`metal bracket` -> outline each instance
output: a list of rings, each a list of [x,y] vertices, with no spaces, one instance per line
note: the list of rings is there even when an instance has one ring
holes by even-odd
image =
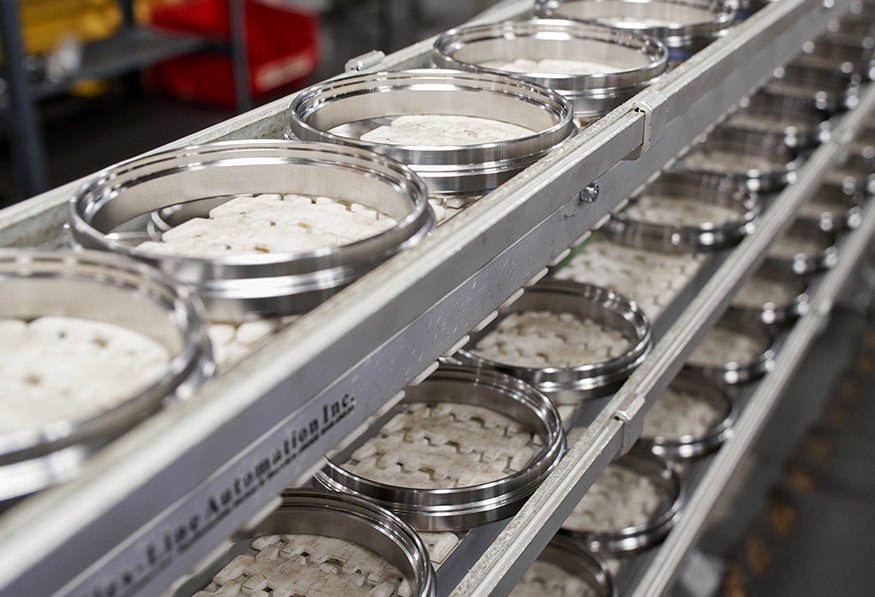
[[[376,65],[382,61],[386,56],[384,52],[379,50],[372,50],[368,52],[350,59],[345,63],[344,72],[360,72]]]
[[[654,144],[664,136],[668,120],[667,96],[660,91],[651,89],[639,100],[633,104],[632,111],[638,113],[644,113],[644,133],[641,147],[630,155],[625,159],[636,159],[645,153]]]
[[[644,417],[641,413],[642,408],[646,405],[645,397],[638,394],[633,394],[628,401],[613,414],[613,418],[620,420],[623,424],[623,430],[622,441],[620,449],[620,455],[624,454],[629,451],[641,435],[643,431],[643,427]]]

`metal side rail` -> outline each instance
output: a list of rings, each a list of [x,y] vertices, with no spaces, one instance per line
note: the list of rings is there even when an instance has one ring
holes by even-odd
[[[605,409],[516,516],[492,546],[477,562],[452,595],[456,597],[504,595],[509,593],[610,460],[629,449],[641,434],[644,415],[681,367],[692,350],[716,322],[728,305],[733,295],[751,275],[779,234],[788,227],[799,206],[814,194],[823,175],[846,155],[848,142],[875,105],[875,85],[870,85],[858,109],[848,114],[839,126],[835,138],[817,149],[802,167],[798,180],[783,191],[758,223],[756,231],[742,242],[656,346],[651,354],[617,393]],[[646,579],[638,586],[647,587],[652,579]],[[708,487],[707,478],[702,485]]]
[[[839,264],[823,278],[814,295],[809,313],[800,319],[790,332],[776,360],[776,368],[760,381],[749,402],[736,424],[734,434],[720,450],[687,505],[674,529],[670,533],[631,597],[659,597],[666,593],[687,553],[702,533],[709,514],[729,482],[745,454],[759,435],[810,346],[828,321],[833,304],[839,292],[851,275],[854,267],[875,233],[875,204],[870,197],[861,226],[849,235],[848,241],[842,246]]]
[[[396,256],[282,332],[234,369],[205,385],[191,400],[165,410],[113,443],[87,464],[80,479],[25,501],[0,519],[0,595],[156,595],[248,521],[265,510],[283,487],[318,462],[322,455],[468,332],[655,173],[739,99],[851,3],[839,0],[831,10],[814,0],[784,0],[765,9],[565,145],[450,220],[420,245]],[[563,495],[580,494],[591,481],[632,436],[623,437],[624,423],[613,416],[624,403],[616,402],[589,431],[589,446],[577,445],[563,470],[574,469],[562,487]],[[0,213],[0,242],[49,241],[70,186]],[[597,178],[603,192],[597,203],[586,203],[577,193]],[[496,544],[498,550],[521,523],[515,519]],[[199,138],[179,142],[207,141],[219,132],[215,127]],[[246,118],[234,120],[237,131],[246,130]],[[252,116],[251,127],[269,124]],[[574,503],[568,498],[564,516]]]

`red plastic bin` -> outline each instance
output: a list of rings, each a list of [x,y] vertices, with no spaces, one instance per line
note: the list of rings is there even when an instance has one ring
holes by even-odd
[[[319,20],[315,13],[252,0],[245,0],[244,7],[245,12],[250,94],[254,99],[284,87],[301,86],[319,63]],[[158,63],[152,67],[152,81],[157,88],[184,99],[231,108],[235,107],[233,64],[230,55],[206,51],[201,51]],[[151,24],[157,28],[194,34],[230,43],[231,32],[228,0],[189,0],[180,4],[155,7]]]

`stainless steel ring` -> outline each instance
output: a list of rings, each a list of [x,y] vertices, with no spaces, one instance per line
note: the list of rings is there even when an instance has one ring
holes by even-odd
[[[441,197],[467,196],[485,194],[538,160],[576,133],[571,106],[562,95],[535,84],[504,75],[435,69],[372,73],[344,77],[312,86],[298,94],[290,106],[288,133],[304,141],[318,141],[361,148],[387,155],[407,165],[424,179],[432,196]],[[408,114],[427,114],[477,117],[507,122],[531,129],[534,134],[503,142],[461,146],[407,146],[361,141],[360,136],[380,124],[388,124],[387,118]],[[342,126],[341,135],[330,131]]]
[[[695,435],[687,434],[677,438],[671,438],[659,436],[650,437],[642,434],[637,443],[657,455],[674,460],[691,459],[709,454],[717,450],[731,435],[733,425],[737,416],[737,406],[734,400],[718,387],[702,376],[687,370],[681,370],[668,386],[682,392],[693,394],[715,406],[723,414],[704,434]]]
[[[766,257],[762,267],[766,271],[775,273],[780,272],[787,272],[800,276],[820,272],[836,266],[838,255],[835,245],[838,236],[836,231],[829,232],[822,230],[818,221],[802,219],[796,219],[784,235],[797,237],[801,239],[816,239],[824,250],[814,254],[797,253],[792,257],[777,257],[769,253]]]
[[[845,161],[826,174],[822,180],[829,184],[840,185],[847,193],[859,192],[869,195],[875,194],[875,157],[858,153],[851,153]],[[838,176],[844,172],[845,176]]]
[[[661,543],[673,526],[686,501],[686,494],[675,465],[670,461],[654,454],[641,447],[634,447],[631,451],[613,461],[612,465],[624,467],[648,477],[655,482],[662,491],[665,497],[655,515],[645,524],[618,529],[602,530],[575,529],[563,526],[558,533],[581,543],[594,552],[600,554],[621,555],[639,552]]]
[[[646,196],[664,196],[681,198],[734,208],[738,215],[738,219],[720,224],[706,223],[699,225],[667,225],[634,219],[624,212],[615,213],[601,231],[614,242],[651,251],[693,253],[720,250],[737,245],[753,228],[754,222],[761,211],[757,195],[731,178],[703,173],[665,172],[655,181],[631,198],[633,202]]]
[[[294,489],[283,492],[281,506],[254,527],[232,536],[231,542],[223,553],[218,554],[210,564],[203,567],[200,573],[186,582],[173,593],[173,597],[187,597],[209,584],[213,576],[237,556],[246,554],[254,538],[276,535],[315,535],[347,541],[369,549],[387,560],[403,574],[411,589],[411,597],[437,597],[436,577],[426,547],[417,533],[405,523],[389,512],[365,500],[353,496],[312,489]]]
[[[726,34],[735,21],[735,10],[722,0],[649,0],[645,1],[627,0],[535,0],[535,15],[544,17],[573,19],[603,25],[654,37],[668,46],[671,52],[670,60],[683,60],[705,47],[718,38]]]
[[[603,115],[657,80],[668,69],[668,50],[663,44],[653,39],[630,32],[568,20],[534,19],[463,27],[447,31],[438,37],[433,48],[433,59],[437,67],[514,76],[559,92],[573,105],[575,118],[588,118]],[[610,65],[611,71],[589,74],[543,74],[502,70],[486,64],[492,61],[512,61],[519,58],[534,59],[584,59]]]
[[[759,344],[765,347],[763,351],[747,362],[739,362],[731,361],[719,366],[703,363],[697,363],[690,358],[684,365],[685,369],[696,373],[715,383],[730,386],[735,386],[757,380],[775,368],[775,360],[776,352],[774,336],[764,324],[760,324],[747,320],[740,314],[728,310],[714,328],[721,327],[747,335],[757,339]]]
[[[778,135],[755,133],[725,128],[718,128],[711,132],[705,140],[692,146],[689,151],[672,166],[671,171],[729,176],[739,184],[743,184],[751,191],[765,194],[776,192],[795,180],[796,173],[802,161],[797,151],[785,145]],[[689,164],[689,160],[695,155],[710,152],[722,152],[744,156],[754,156],[768,161],[771,167],[767,170],[755,168],[716,168],[698,167]]]
[[[729,312],[733,312],[740,320],[757,324],[781,326],[790,326],[801,316],[807,313],[809,308],[809,297],[806,291],[810,280],[810,276],[797,274],[782,267],[774,268],[764,264],[749,281],[750,282],[758,278],[778,282],[791,288],[797,293],[790,303],[770,301],[758,306],[740,304],[734,301],[729,305]]]
[[[808,68],[823,69],[829,71],[837,71],[849,75],[855,75],[871,81],[875,75],[875,58],[872,47],[867,48],[857,45],[842,43],[831,43],[827,41],[817,40],[803,45],[803,52],[796,57],[792,64]]]
[[[545,396],[521,380],[491,370],[444,365],[420,384],[407,388],[405,397],[401,404],[447,402],[480,406],[502,413],[533,429],[541,441],[541,446],[523,470],[498,480],[468,487],[437,489],[423,489],[389,485],[361,477],[344,469],[342,463],[367,437],[330,458],[327,464],[314,479],[325,488],[363,497],[391,511],[417,529],[426,531],[463,530],[512,516],[554,468],[565,452],[565,440],[561,419],[555,407]]]
[[[793,149],[805,149],[814,147],[821,143],[828,141],[831,135],[829,115],[826,111],[818,109],[809,102],[797,98],[781,96],[768,93],[759,93],[742,101],[738,110],[728,117],[724,124],[725,127],[755,133],[767,133],[781,136],[784,144]],[[756,117],[764,117],[765,125],[758,121]]]
[[[823,184],[809,202],[821,198],[824,205],[815,216],[814,210],[808,212],[805,203],[797,214],[798,219],[814,219],[822,231],[833,233],[856,229],[862,221],[862,205],[865,200],[865,193],[860,190],[847,190],[842,186],[830,184]]]
[[[435,217],[428,203],[425,185],[412,171],[387,157],[354,148],[270,140],[224,142],[171,150],[129,160],[103,171],[82,186],[70,203],[70,230],[73,244],[125,254],[157,267],[195,289],[205,304],[210,319],[240,320],[305,312],[398,252],[421,241],[435,225]],[[210,259],[151,255],[111,236],[115,229],[137,217],[184,204],[185,215],[204,214],[214,205],[214,198],[264,193],[290,193],[346,199],[372,207],[399,220],[396,226],[377,235],[348,245],[297,254],[281,253],[249,254]]]
[[[824,110],[832,114],[854,108],[859,102],[860,84],[850,76],[837,72],[820,69],[814,69],[791,65],[780,68],[777,76],[763,88],[766,92],[777,95],[796,98],[809,103],[818,109]]]
[[[0,438],[0,501],[36,491],[75,475],[82,463],[92,452],[155,412],[170,400],[188,397],[201,382],[214,372],[210,344],[201,322],[202,307],[199,300],[185,287],[160,272],[141,263],[115,255],[90,251],[75,252],[59,251],[51,252],[21,249],[2,249],[0,253],[0,317],[30,320],[46,315],[76,317],[119,325],[141,333],[165,346],[172,356],[164,374],[150,386],[117,406],[85,420],[56,422],[42,428],[26,429]]]
[[[456,355],[461,361],[472,366],[498,370],[528,382],[545,394],[556,404],[576,404],[585,399],[604,396],[615,392],[646,357],[652,346],[651,325],[647,317],[636,303],[610,290],[593,285],[564,280],[544,279],[525,291],[521,298],[508,307],[499,310],[499,317],[482,331],[470,334],[472,340]],[[479,340],[496,328],[505,314],[524,311],[550,311],[558,313],[569,313],[603,322],[607,325],[623,331],[630,339],[629,347],[624,354],[603,362],[568,368],[551,367],[545,368],[531,368],[508,365],[478,356],[473,351]]]
[[[603,559],[572,538],[557,533],[550,541],[538,557],[537,560],[551,564],[578,578],[582,579],[595,597],[619,597],[618,589],[609,568]]]

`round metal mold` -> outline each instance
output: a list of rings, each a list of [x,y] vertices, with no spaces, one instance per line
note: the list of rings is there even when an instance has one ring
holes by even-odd
[[[538,557],[537,561],[548,563],[583,581],[592,592],[593,597],[619,597],[619,593],[611,573],[607,565],[601,557],[587,549],[578,542],[564,535],[558,534],[553,537]],[[512,590],[511,597],[515,594]]]
[[[632,450],[616,459],[608,466],[619,466],[649,478],[656,484],[662,494],[658,508],[649,521],[641,525],[607,530],[595,530],[562,526],[558,533],[582,544],[595,553],[618,556],[644,551],[662,542],[673,526],[686,501],[686,494],[675,465],[670,461],[654,454],[641,446],[633,446]]]
[[[809,103],[818,109],[826,111],[831,114],[842,112],[855,107],[859,104],[860,86],[859,81],[850,76],[840,72],[821,69],[806,68],[799,66],[789,65],[775,70],[775,78],[763,88],[766,93],[796,98]]]
[[[788,230],[784,232],[784,237],[797,238],[802,242],[814,241],[819,245],[819,251],[810,253],[798,252],[791,257],[774,255],[774,246],[767,255],[763,266],[772,271],[783,271],[800,276],[820,272],[836,266],[838,255],[835,245],[838,234],[834,231],[826,231],[822,230],[818,221],[802,219],[796,219]]]
[[[731,436],[733,425],[737,416],[736,403],[723,391],[705,378],[690,371],[681,370],[668,386],[682,392],[692,394],[714,406],[722,416],[703,434],[685,434],[679,437],[649,436],[642,434],[637,443],[657,455],[674,460],[690,459],[713,453]]]
[[[857,190],[849,190],[841,186],[823,183],[813,197],[803,204],[797,214],[798,219],[813,220],[817,222],[820,229],[828,233],[833,233],[856,229],[862,221],[862,205],[865,199],[864,192]]]
[[[723,127],[754,133],[762,133],[778,135],[786,146],[795,149],[805,149],[815,147],[821,143],[828,141],[831,135],[831,124],[828,113],[815,107],[809,103],[796,98],[780,96],[766,93],[761,93],[741,100],[738,110],[729,116],[724,123]]]
[[[764,263],[746,284],[752,284],[759,280],[769,283],[777,283],[792,290],[794,296],[790,301],[778,300],[770,300],[758,305],[741,303],[734,299],[728,310],[741,320],[757,324],[773,325],[783,327],[792,325],[799,317],[806,314],[809,308],[809,298],[807,290],[811,275],[800,275],[781,267],[771,267],[768,263]]]
[[[851,153],[844,162],[830,170],[822,179],[826,184],[839,185],[848,193],[861,192],[868,195],[875,194],[875,156],[868,156],[861,153]]]
[[[306,312],[398,252],[421,241],[435,225],[435,216],[428,203],[425,185],[413,172],[390,158],[354,148],[285,141],[257,140],[224,142],[171,150],[124,162],[103,171],[82,186],[70,203],[70,230],[73,244],[125,254],[160,268],[196,290],[204,302],[210,319],[233,321]],[[172,222],[207,213],[218,201],[240,195],[255,195],[266,193],[289,193],[346,199],[371,207],[398,220],[395,226],[372,237],[346,245],[300,253],[247,254],[208,259],[149,254],[114,236],[115,230],[138,217],[157,212]]]
[[[121,326],[147,336],[168,349],[171,359],[162,375],[149,386],[114,407],[82,420],[59,420],[38,428],[25,429],[0,437],[0,501],[32,493],[75,476],[84,460],[95,450],[154,413],[169,401],[188,397],[214,369],[209,341],[201,322],[202,307],[199,300],[185,287],[156,270],[136,261],[101,252],[42,251],[21,249],[2,249],[0,253],[0,319],[11,318],[29,321],[44,316],[63,316],[92,320]]]
[[[629,32],[567,20],[537,19],[464,27],[448,31],[439,36],[434,45],[433,58],[438,67],[469,71],[508,75],[541,85],[562,94],[572,104],[576,118],[590,118],[603,115],[657,80],[668,69],[668,50],[663,44],[653,39]],[[600,73],[562,74],[549,72],[502,70],[500,64],[519,59],[587,60],[605,67]]]
[[[318,141],[361,148],[387,155],[407,165],[423,178],[433,197],[465,197],[485,194],[541,158],[576,133],[571,104],[560,94],[532,83],[501,74],[464,72],[440,69],[370,73],[343,77],[312,86],[298,94],[290,106],[286,135],[307,141]],[[485,118],[514,124],[535,131],[530,135],[495,143],[447,146],[408,146],[364,141],[359,137],[380,126],[390,124],[393,118],[404,115],[446,115]]]
[[[728,207],[737,212],[737,219],[719,223],[704,222],[698,225],[664,224],[635,219],[625,212],[612,214],[611,219],[601,230],[609,238],[615,242],[638,248],[661,252],[695,253],[720,250],[737,245],[753,228],[753,224],[760,211],[758,196],[729,178],[699,173],[666,172],[630,200],[634,202],[646,197],[668,197]]]
[[[417,533],[408,525],[390,512],[366,500],[353,496],[316,489],[289,489],[283,492],[281,505],[253,528],[248,528],[235,534],[225,550],[214,557],[213,561],[201,567],[198,573],[174,591],[171,597],[187,597],[209,585],[215,575],[238,556],[249,554],[254,539],[279,535],[313,535],[350,542],[369,549],[385,559],[401,573],[410,585],[412,597],[433,597],[437,595],[436,576],[425,545]]]
[[[779,191],[787,184],[794,181],[801,161],[797,151],[784,144],[780,136],[771,134],[755,133],[725,128],[717,128],[702,141],[692,146],[689,151],[672,166],[671,171],[727,176],[737,183],[745,186],[751,191],[765,194]]]
[[[350,447],[330,457],[327,464],[314,478],[319,484],[329,489],[363,497],[391,511],[418,530],[431,531],[464,530],[512,516],[554,468],[565,452],[566,444],[560,415],[548,398],[523,381],[492,370],[449,365],[443,365],[419,385],[406,388],[401,406],[391,413],[400,412],[406,404],[429,404],[454,403],[478,406],[495,411],[513,419],[533,430],[542,443],[524,469],[498,480],[467,487],[428,489],[389,485],[364,478],[348,471],[338,462],[345,462],[357,447]]]
[[[715,330],[723,329],[733,333],[740,333],[753,339],[762,349],[755,357],[745,362],[729,361],[719,365],[704,362],[696,361],[695,352],[690,356],[684,366],[686,370],[692,371],[715,383],[730,386],[734,386],[747,383],[763,377],[766,373],[774,369],[776,351],[774,343],[774,336],[764,324],[760,324],[747,320],[740,314],[728,310],[715,326]]]
[[[684,60],[725,34],[735,21],[735,10],[723,1],[713,0],[535,0],[535,14],[542,17],[573,19],[639,33],[658,39],[668,47],[671,61]]]
[[[510,306],[499,310],[499,317],[480,332],[472,332],[470,342],[455,355],[461,361],[472,366],[498,370],[528,382],[545,394],[557,405],[578,404],[581,400],[606,396],[616,391],[646,357],[652,346],[651,324],[648,318],[636,303],[610,290],[593,285],[564,280],[544,279],[525,291],[523,295]],[[589,318],[621,331],[630,341],[625,353],[606,361],[573,367],[553,367],[537,368],[513,366],[479,356],[473,351],[479,341],[497,328],[503,318],[512,312],[547,311],[558,313],[569,313],[585,318]]]
[[[858,45],[843,43],[831,43],[827,41],[820,40],[806,42],[803,46],[803,52],[794,59],[791,64],[807,68],[822,69],[833,72],[839,72],[849,75],[855,75],[871,81],[875,75],[875,56],[872,48],[866,48]]]

